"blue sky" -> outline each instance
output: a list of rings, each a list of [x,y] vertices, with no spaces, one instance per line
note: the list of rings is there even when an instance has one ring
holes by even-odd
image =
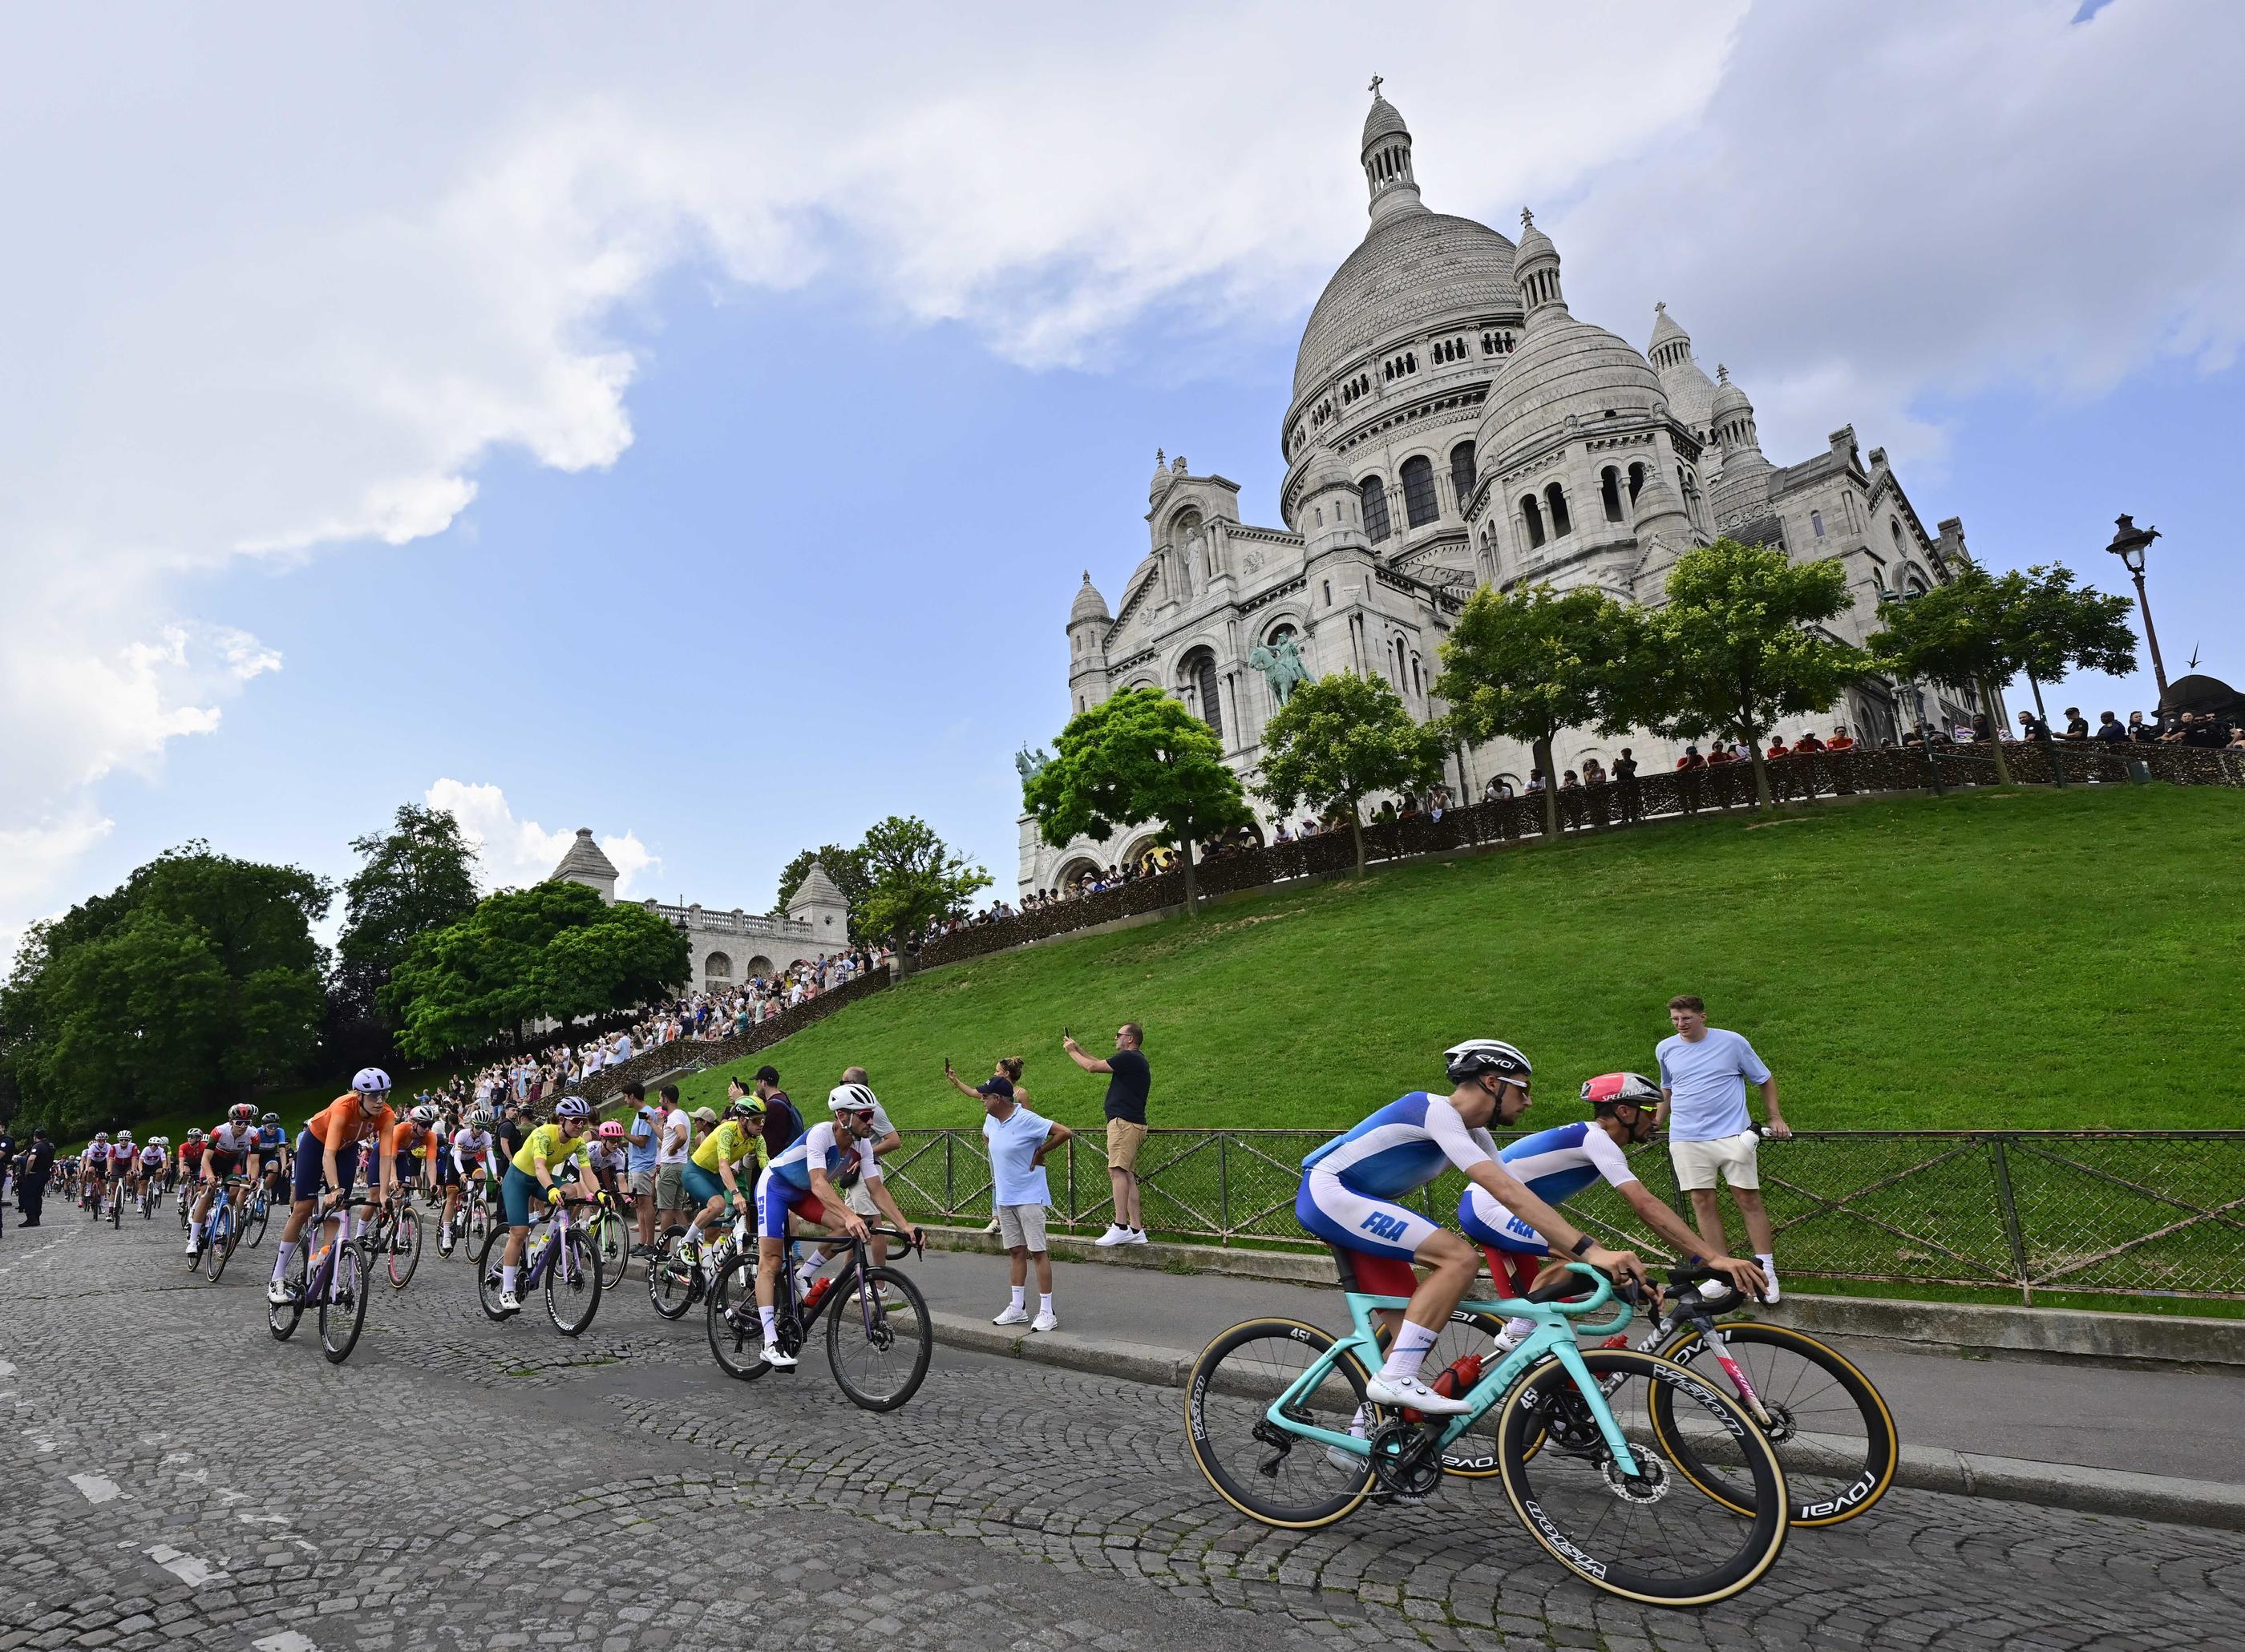
[[[1398,14],[1555,69],[1491,99],[1469,64],[1336,65],[1306,8],[1152,10],[1126,31],[990,10],[982,37],[896,11],[862,48],[789,13],[728,13],[626,39],[597,10],[539,8],[432,59],[401,14],[223,14],[204,31],[97,52],[68,18],[11,22],[20,139],[45,159],[26,191],[37,258],[0,278],[10,312],[47,319],[0,345],[17,398],[0,416],[0,558],[19,620],[0,687],[0,939],[186,838],[345,874],[345,840],[438,788],[482,836],[495,880],[539,876],[572,827],[593,826],[643,894],[762,909],[789,854],[894,811],[919,813],[1012,887],[1016,744],[1048,740],[1065,713],[1063,617],[1082,568],[1112,594],[1144,551],[1143,492],[1156,444],[1241,482],[1249,520],[1275,521],[1278,439],[1301,320],[1364,223],[1353,146],[1372,67],[1414,125],[1429,204],[1511,228],[1523,199],[1559,241],[1576,312],[1643,343],[1658,297],[1753,396],[1773,458],[1803,457],[1841,422],[1892,452],[1923,517],[1963,516],[1975,552],[1997,566],[2058,559],[2119,589],[2104,544],[2117,511],[2160,525],[2152,593],[2167,658],[2245,680],[2240,573],[2223,538],[2240,423],[2245,229],[2235,11],[2120,0],[2082,24],[2058,0],[2015,7],[1538,11],[1462,6]],[[2060,688],[2091,711],[2151,705],[2146,680]],[[1585,56],[1624,26],[1638,52]]]

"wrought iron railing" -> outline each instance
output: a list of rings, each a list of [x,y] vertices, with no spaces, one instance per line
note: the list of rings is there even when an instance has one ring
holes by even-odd
[[[1760,1148],[1761,1185],[1785,1277],[2016,1290],[2025,1301],[2088,1294],[2245,1299],[2245,1131],[1807,1132]],[[1217,1243],[1315,1247],[1292,1214],[1302,1158],[1337,1131],[1154,1129],[1137,1161],[1144,1222],[1154,1234]],[[890,1188],[914,1218],[980,1225],[992,1215],[990,1171],[979,1131],[912,1131],[884,1164]],[[1055,1216],[1065,1229],[1103,1229],[1113,1209],[1103,1144],[1087,1131],[1054,1154],[1046,1165]],[[1600,1238],[1658,1250],[1620,1198],[1601,1184],[1570,1201],[1568,1214]],[[1685,1214],[1664,1147],[1634,1152],[1631,1165],[1649,1188]],[[1409,1203],[1451,1227],[1464,1182],[1452,1173],[1412,1197]],[[1733,1248],[1745,1244],[1726,1199]]]

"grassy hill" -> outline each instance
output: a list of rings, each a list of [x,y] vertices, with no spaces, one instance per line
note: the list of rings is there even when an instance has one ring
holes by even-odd
[[[1576,1116],[1574,1089],[1585,1076],[1618,1067],[1650,1071],[1671,994],[1700,992],[1714,1023],[1747,1033],[1777,1074],[1787,1118],[1803,1128],[2188,1127],[2245,1124],[2245,1022],[2238,1009],[2245,912],[2230,880],[2245,856],[2245,793],[2151,786],[1993,792],[1817,806],[1770,816],[1708,818],[1376,872],[1366,881],[1265,892],[1182,920],[1039,946],[929,973],[823,1021],[742,1066],[772,1062],[810,1114],[848,1063],[863,1064],[899,1125],[973,1124],[978,1110],[941,1082],[944,1057],[977,1080],[1001,1053],[1025,1056],[1038,1110],[1074,1125],[1097,1121],[1104,1081],[1075,1070],[1057,1047],[1063,1026],[1098,1053],[1124,1019],[1145,1023],[1157,1125],[1343,1126],[1401,1093],[1440,1082],[1439,1050],[1467,1035],[1507,1037],[1537,1063],[1540,1123]],[[722,1100],[727,1067],[688,1083],[688,1106]]]

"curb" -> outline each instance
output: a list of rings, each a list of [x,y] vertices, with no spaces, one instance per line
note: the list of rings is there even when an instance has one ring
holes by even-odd
[[[1902,1347],[2039,1363],[2095,1362],[2141,1369],[2172,1370],[2245,1377],[2245,1320],[1882,1298],[1821,1296],[1795,1290],[1776,1309],[1758,1309],[1751,1317],[1824,1335],[1842,1335],[1886,1342]],[[1048,1241],[1055,1259],[1183,1275],[1208,1274],[1337,1289],[1332,1262],[1323,1254],[1162,1242],[1102,1249],[1086,1239],[1054,1231]],[[995,1238],[976,1229],[923,1225],[932,1249],[1002,1256]]]
[[[2055,1464],[1905,1445],[1900,1453],[1896,1485],[1948,1494],[2060,1507],[2091,1513],[2245,1533],[2245,1486],[2072,1465]],[[946,1346],[1164,1388],[1184,1388],[1197,1354],[1160,1345],[1098,1339],[1060,1330],[1043,1333],[1013,1332],[960,1314],[930,1312],[934,1339]]]

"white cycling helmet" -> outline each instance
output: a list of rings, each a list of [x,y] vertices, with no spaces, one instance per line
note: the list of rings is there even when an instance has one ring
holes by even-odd
[[[1533,1068],[1525,1055],[1514,1046],[1502,1040],[1482,1039],[1466,1040],[1444,1051],[1447,1077],[1454,1082],[1462,1082],[1475,1078],[1492,1075],[1525,1087],[1529,1084]]]
[[[465,1128],[478,1132],[488,1129],[492,1121],[492,1115],[487,1109],[478,1108],[470,1112],[463,1121]]]
[[[370,1066],[360,1069],[352,1080],[351,1087],[353,1090],[363,1094],[384,1094],[391,1089],[391,1080],[384,1070]]]
[[[424,1103],[412,1108],[409,1116],[412,1122],[425,1128],[432,1126],[437,1121],[438,1111],[433,1105]]]
[[[566,1096],[555,1104],[554,1114],[555,1119],[583,1119],[590,1116],[591,1107],[587,1100],[577,1096]]]
[[[860,1083],[847,1083],[836,1087],[830,1093],[828,1104],[831,1111],[837,1114],[871,1109],[878,1107],[878,1100],[869,1086]]]

